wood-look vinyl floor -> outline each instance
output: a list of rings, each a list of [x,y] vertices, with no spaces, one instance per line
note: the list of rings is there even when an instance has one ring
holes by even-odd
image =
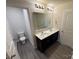
[[[33,48],[30,42],[29,41],[28,39],[24,45],[22,45],[19,43],[17,43],[17,47],[18,51],[19,54],[21,59],[71,59],[72,52],[73,50],[67,46],[63,45],[62,45],[58,42],[55,43],[50,47],[43,53],[42,53],[38,50]]]

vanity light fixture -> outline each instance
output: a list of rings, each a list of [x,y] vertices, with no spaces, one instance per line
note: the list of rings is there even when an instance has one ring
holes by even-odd
[[[54,9],[52,4],[47,4],[46,8],[44,5],[43,5],[39,3],[35,3],[35,8],[39,9],[43,9],[41,10],[45,9],[49,12],[53,12],[53,8]]]
[[[39,5],[39,9],[41,9],[41,5]]]
[[[44,9],[44,6],[40,4],[35,4],[35,7],[40,9]]]
[[[53,5],[54,6],[53,4],[47,4],[47,10],[50,12],[52,12],[54,9]]]
[[[35,7],[38,8],[38,6],[39,5],[35,4]]]
[[[48,7],[47,8],[48,11],[53,11],[53,9]]]

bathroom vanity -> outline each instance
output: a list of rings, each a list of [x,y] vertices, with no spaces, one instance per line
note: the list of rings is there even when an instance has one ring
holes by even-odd
[[[42,52],[43,52],[55,42],[57,41],[58,37],[59,30],[55,28],[57,28],[56,26],[54,29],[53,18],[53,13],[48,12],[44,13],[39,12],[41,13],[37,12],[33,12],[32,15],[33,21],[34,33],[36,40],[35,40],[37,44],[37,48]],[[52,12],[53,12],[53,11],[52,10]]]
[[[44,31],[43,31],[35,34],[37,45],[37,49],[41,51],[42,52],[43,52],[48,48],[55,42],[57,41],[58,37],[59,30],[57,29],[52,29]]]

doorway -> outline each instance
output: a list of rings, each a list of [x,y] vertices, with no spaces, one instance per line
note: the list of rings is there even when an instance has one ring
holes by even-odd
[[[62,30],[60,34],[62,35],[62,39],[61,42],[66,45],[71,46],[69,47],[73,48],[73,11],[71,10],[67,10],[64,12],[64,16],[62,26]]]

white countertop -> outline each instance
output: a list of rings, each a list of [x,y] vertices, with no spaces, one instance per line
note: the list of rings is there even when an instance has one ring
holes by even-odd
[[[43,31],[39,32],[35,34],[40,40],[42,40],[47,37],[57,32],[58,30],[59,32],[59,29],[53,28],[51,29],[50,29]]]

